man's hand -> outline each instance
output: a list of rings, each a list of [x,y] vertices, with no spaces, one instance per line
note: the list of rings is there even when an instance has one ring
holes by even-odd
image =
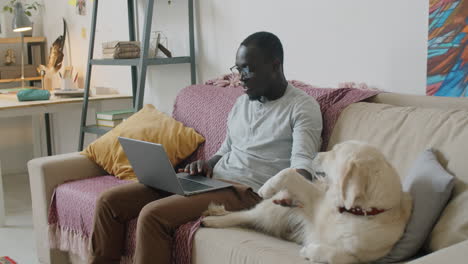
[[[190,174],[191,175],[200,174],[205,176],[209,178],[211,178],[213,174],[213,168],[210,164],[209,161],[203,160],[199,160],[189,164],[183,169],[179,169],[179,172],[185,172]]]

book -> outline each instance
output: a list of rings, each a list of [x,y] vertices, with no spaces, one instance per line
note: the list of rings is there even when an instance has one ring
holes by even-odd
[[[66,97],[83,97],[84,95],[84,89],[55,89],[54,94],[55,96]]]
[[[97,121],[97,125],[100,126],[111,127],[115,127],[124,121],[124,119],[108,120],[102,120],[98,119]]]
[[[134,112],[134,110],[132,109],[124,109],[122,110],[117,110],[101,112],[97,112],[96,115],[96,119],[105,120],[113,120],[127,118],[131,116]]]

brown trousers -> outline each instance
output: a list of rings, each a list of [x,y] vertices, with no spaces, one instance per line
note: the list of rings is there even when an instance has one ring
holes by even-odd
[[[257,204],[262,199],[247,186],[236,184],[232,187],[186,197],[152,189],[139,183],[132,183],[114,187],[100,195],[97,201],[94,222],[94,229],[91,239],[91,255],[90,263],[119,263],[124,246],[126,226],[128,221],[138,216],[136,235],[136,246],[134,258],[134,263],[141,264],[150,263],[167,264],[171,263],[171,245],[174,232],[180,225],[198,219],[211,202],[225,205],[226,209],[234,211],[250,208]]]

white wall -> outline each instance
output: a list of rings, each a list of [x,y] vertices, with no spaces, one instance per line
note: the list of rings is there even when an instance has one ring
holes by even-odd
[[[246,0],[231,1],[203,0],[198,2],[199,21],[198,60],[201,79],[207,79],[226,72],[230,66],[234,65],[236,50],[241,41],[251,33],[263,30],[273,32],[282,40],[285,52],[285,73],[287,78],[300,80],[316,85],[328,87],[336,87],[338,83],[348,81],[365,82],[372,86],[393,92],[425,94],[426,74],[428,7],[428,0],[395,0],[391,1],[377,0],[355,0],[351,1],[329,0],[297,0],[293,1],[267,0],[250,1]]]
[[[348,81],[365,82],[372,86],[394,92],[425,94],[427,45],[428,0],[356,0],[350,1],[328,0],[297,0],[293,1],[275,0],[244,0],[232,1],[210,0],[195,0],[197,36],[196,47],[198,83],[228,72],[228,68],[234,64],[236,51],[241,41],[251,33],[261,30],[271,31],[279,36],[283,43],[285,51],[285,70],[287,78],[300,80],[319,86],[336,87],[338,83]],[[68,0],[44,0],[43,26],[49,45],[63,32],[61,18],[65,17],[68,23],[71,46],[71,61],[74,67],[80,71],[80,83],[83,84],[89,41],[92,1],[88,0],[87,16],[78,16],[75,9],[68,5]],[[168,65],[164,66],[152,66],[148,73],[145,103],[152,103],[163,111],[171,113],[173,102],[178,91],[190,83],[190,65]],[[153,30],[163,30],[169,39],[169,48],[175,56],[188,55],[187,0],[173,0],[170,6],[166,0],[158,0],[155,8]],[[100,45],[103,41],[128,39],[126,1],[100,1],[95,52],[95,57],[101,56]],[[67,112],[54,115],[53,119],[57,154],[76,150],[80,109]],[[131,94],[129,67],[97,66],[93,72],[92,87],[96,85],[116,88],[123,94]],[[17,151],[16,167],[24,168],[31,149],[30,119],[24,118],[2,124],[2,130],[21,130],[17,142],[25,142]],[[12,146],[0,140],[0,157],[3,161]],[[146,0],[137,0],[141,29]],[[82,28],[86,28],[86,37],[81,37]],[[87,143],[92,140],[93,136],[87,136]],[[111,109],[119,106],[107,105]]]

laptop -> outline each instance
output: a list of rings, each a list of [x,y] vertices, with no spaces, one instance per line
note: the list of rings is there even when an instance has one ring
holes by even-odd
[[[190,175],[187,173],[176,173],[162,145],[154,143],[122,137],[118,137],[119,141],[140,183],[153,188],[181,195],[187,196],[229,187],[233,185],[224,182],[208,178],[201,175]]]

